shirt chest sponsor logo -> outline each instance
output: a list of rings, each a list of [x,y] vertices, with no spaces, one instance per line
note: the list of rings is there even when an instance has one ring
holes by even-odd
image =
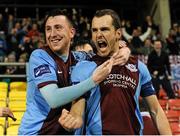
[[[135,78],[128,75],[120,74],[110,74],[106,79],[104,82],[104,85],[108,85],[109,84],[113,85],[113,87],[118,87],[127,88],[129,87],[135,89],[137,85],[137,83],[136,79],[133,79]]]
[[[34,76],[37,77],[41,76],[46,73],[51,73],[49,66],[45,64],[46,65],[41,65],[35,68],[34,69]]]
[[[125,65],[126,68],[132,72],[137,72],[137,69],[135,65],[133,64],[129,64]]]

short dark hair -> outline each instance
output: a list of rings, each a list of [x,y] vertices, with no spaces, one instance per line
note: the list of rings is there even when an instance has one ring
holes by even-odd
[[[74,26],[73,22],[72,21],[71,17],[68,13],[67,10],[63,9],[64,10],[60,9],[55,9],[51,10],[51,11],[46,13],[45,19],[44,22],[44,28],[45,28],[46,23],[49,17],[60,16],[61,15],[66,17],[70,24],[70,25]]]
[[[64,10],[60,9],[54,9],[50,11],[46,13],[46,14],[42,27],[43,27],[42,31],[43,30],[45,36],[46,36],[45,29],[46,23],[47,21],[50,17],[59,16],[61,15],[66,17],[69,23],[73,28],[74,26],[71,16],[68,14],[67,10],[63,9]],[[46,37],[45,38],[46,40]]]
[[[77,46],[82,46],[86,44],[92,45],[91,46],[93,49],[93,51],[96,51],[96,48],[94,42],[90,39],[80,37],[76,39],[75,38],[73,45],[73,49],[74,51]]]
[[[158,38],[158,39],[153,40],[153,44],[156,42],[160,42],[162,44],[163,43],[161,39]]]
[[[95,14],[94,13],[94,17],[101,17],[106,15],[110,15],[111,16],[113,20],[112,25],[116,28],[114,29],[119,29],[121,26],[119,15],[113,10],[111,9],[104,9],[100,10],[97,10]]]

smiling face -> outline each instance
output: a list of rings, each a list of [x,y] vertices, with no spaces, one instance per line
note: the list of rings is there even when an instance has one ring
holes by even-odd
[[[74,28],[72,26],[66,17],[62,15],[58,15],[60,16],[52,16],[47,19],[47,21],[45,25],[46,41],[52,51],[58,53],[60,55],[68,55],[70,46],[71,40],[74,36],[75,32]]]
[[[94,17],[92,21],[92,39],[94,42],[96,46],[97,50],[97,54],[100,56],[104,57],[108,56],[112,56],[114,52],[116,52],[119,48],[118,42],[121,36],[121,34],[120,29],[115,29],[115,28],[112,24],[112,17],[109,15],[105,15],[101,17]]]

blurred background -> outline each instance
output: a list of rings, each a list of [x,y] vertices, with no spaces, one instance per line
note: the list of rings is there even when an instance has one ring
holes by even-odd
[[[10,107],[14,113],[18,120],[15,122],[7,118],[0,118],[0,135],[17,135],[17,130],[26,107],[26,67],[28,64],[29,57],[32,51],[45,45],[43,29],[42,26],[46,12],[56,8],[65,9],[71,16],[74,22],[76,30],[77,31],[73,46],[77,44],[79,40],[91,38],[90,27],[92,17],[96,10],[100,9],[109,8],[115,10],[119,15],[121,19],[123,36],[121,40],[125,40],[127,44],[130,48],[133,55],[137,56],[140,60],[147,64],[149,56],[154,49],[154,41],[158,39],[162,41],[162,50],[167,54],[170,68],[170,73],[168,75],[172,90],[175,97],[171,98],[167,93],[169,90],[161,84],[159,84],[158,94],[157,94],[159,101],[168,117],[174,134],[180,134],[180,105],[178,105],[180,96],[180,0],[50,0],[52,1],[44,0],[0,0],[0,107]],[[176,112],[172,117],[170,113],[171,109]],[[172,104],[175,99],[174,105]],[[172,107],[176,104],[175,108]],[[165,74],[168,72],[166,68],[166,72]],[[151,73],[153,78],[153,73]]]

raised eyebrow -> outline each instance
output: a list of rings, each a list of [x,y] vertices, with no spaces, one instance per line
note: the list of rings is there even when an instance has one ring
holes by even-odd
[[[57,24],[53,26],[58,27],[62,28],[63,26],[59,24]]]

